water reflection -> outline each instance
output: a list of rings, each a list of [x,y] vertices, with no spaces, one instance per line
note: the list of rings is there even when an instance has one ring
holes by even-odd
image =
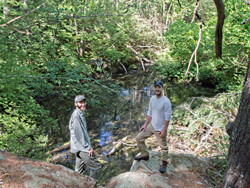
[[[107,144],[109,140],[110,141],[112,139],[113,135],[111,132],[107,131],[106,132],[103,128],[101,131],[100,139],[99,143],[101,147]]]

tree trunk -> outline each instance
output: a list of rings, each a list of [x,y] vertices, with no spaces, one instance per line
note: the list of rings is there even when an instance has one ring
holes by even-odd
[[[225,10],[224,5],[222,0],[214,0],[215,6],[216,4],[218,19],[217,17],[217,22],[215,34],[215,43],[216,57],[218,58],[222,58],[222,40],[223,36],[222,32],[225,18]]]
[[[223,186],[225,188],[231,188],[235,187],[240,188],[246,188],[250,187],[250,60],[249,62],[246,77],[243,89],[239,108],[236,120],[232,123],[228,133],[230,137],[230,145],[226,168],[224,177]]]

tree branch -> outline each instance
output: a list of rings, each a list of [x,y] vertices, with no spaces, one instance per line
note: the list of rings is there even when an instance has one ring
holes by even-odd
[[[26,28],[26,31],[21,31],[13,27],[11,27],[7,25],[5,26],[7,27],[14,30],[19,33],[26,34],[30,34]]]
[[[178,3],[180,7],[181,9],[182,7],[179,0],[178,1]]]
[[[250,1],[249,3],[247,0],[243,0],[243,2],[244,2],[248,5],[250,5]]]
[[[216,57],[222,59],[222,41],[223,33],[222,33],[225,17],[225,8],[222,0],[214,0],[215,6],[216,4],[218,18],[217,19],[216,29],[215,34],[215,47]]]
[[[119,59],[118,61],[125,71],[126,75],[127,73],[127,71],[125,67],[120,61]]]
[[[194,21],[197,11],[199,4],[199,0],[197,0],[195,9],[194,10],[193,19],[192,17],[191,23]]]
[[[130,46],[127,45],[127,48],[131,49],[131,51],[135,53],[135,55],[147,62],[147,63],[154,64],[155,62],[146,58],[142,56],[135,50]]]
[[[0,27],[4,27],[13,22],[13,21],[17,21],[16,20],[28,15],[29,14],[33,12],[38,9],[46,3],[45,1],[44,3],[43,3],[31,11],[21,16],[19,16],[11,20],[4,24],[0,25]]]
[[[196,56],[198,49],[201,39],[202,28],[202,24],[200,25],[199,36],[199,40],[198,40],[196,48],[192,55],[190,59],[186,73],[185,72],[184,83],[185,83],[186,78],[187,74],[189,71],[190,66],[194,56],[195,54],[195,62],[197,66],[197,75],[196,75],[198,78],[198,68],[199,70],[198,64],[196,60]]]
[[[249,17],[248,19],[247,19],[240,23],[242,24],[246,24],[250,19]]]
[[[205,24],[200,16],[199,16],[197,12],[196,12],[195,16],[201,21],[202,25],[206,26],[205,25]]]

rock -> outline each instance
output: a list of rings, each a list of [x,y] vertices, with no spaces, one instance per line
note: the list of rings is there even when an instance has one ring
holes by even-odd
[[[141,188],[145,187],[150,188],[162,188],[182,187],[189,188],[194,187],[205,188],[210,186],[203,176],[202,174],[205,174],[206,169],[210,167],[206,159],[202,160],[192,155],[188,154],[169,154],[169,159],[167,168],[167,172],[164,174],[159,173],[160,164],[161,164],[160,156],[160,152],[154,151],[150,151],[150,159],[147,161],[142,160],[140,161],[134,161],[129,172],[124,173],[112,178],[106,185],[105,187],[112,188]]]
[[[95,179],[77,173],[70,169],[60,165],[56,165],[49,163],[33,160],[31,159],[21,158],[5,151],[0,150],[0,176],[2,179],[2,187],[8,187],[29,188],[52,187],[65,188],[72,187],[77,188],[81,188],[98,187]]]

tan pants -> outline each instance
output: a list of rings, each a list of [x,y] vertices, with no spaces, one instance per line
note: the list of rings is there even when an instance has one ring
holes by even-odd
[[[162,161],[167,161],[168,155],[168,148],[166,140],[167,134],[167,132],[165,136],[166,137],[161,138],[158,130],[156,132],[151,123],[149,123],[144,131],[139,132],[136,137],[137,145],[141,154],[142,158],[143,157],[149,156],[149,152],[145,149],[147,149],[145,142],[146,139],[154,134],[158,143],[159,147],[160,145],[162,157]]]
[[[98,176],[99,172],[101,169],[101,164],[95,156],[94,157],[90,157],[88,152],[81,152],[80,151],[76,153],[76,162],[75,171],[79,173],[83,174],[84,170],[85,170],[86,166],[90,168],[90,174],[89,176],[98,180]]]

